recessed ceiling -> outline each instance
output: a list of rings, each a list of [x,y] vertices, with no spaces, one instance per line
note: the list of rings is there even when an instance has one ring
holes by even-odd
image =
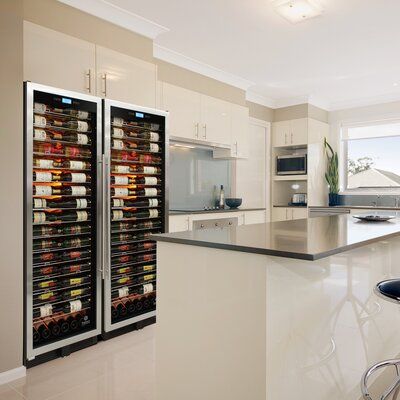
[[[154,23],[157,31],[153,35],[155,47],[164,58],[169,58],[190,68],[189,64],[198,64],[197,70],[207,70],[224,75],[233,82],[237,79],[238,85],[247,89],[251,98],[257,99],[262,103],[277,107],[308,101],[328,109],[337,109],[396,100],[400,100],[400,30],[399,26],[400,0],[320,0],[324,10],[324,15],[293,25],[276,13],[270,0],[204,0],[200,1],[170,0],[85,0],[93,9],[87,11],[99,16],[95,9],[107,5],[132,17],[136,15]],[[73,6],[74,0],[60,0]]]

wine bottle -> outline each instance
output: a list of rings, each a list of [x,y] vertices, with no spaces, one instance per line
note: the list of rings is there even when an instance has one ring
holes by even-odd
[[[61,333],[61,334],[65,335],[66,334],[70,331],[70,327],[68,321],[66,319],[62,318],[62,319],[58,321],[60,327]]]
[[[143,310],[147,310],[150,309],[151,305],[150,301],[148,297],[145,297],[143,300]]]
[[[69,120],[71,121],[57,119],[51,116],[46,116],[46,117],[35,115],[34,124],[35,126],[42,127],[50,126],[53,127],[70,129],[75,130],[79,132],[87,132],[90,130],[90,126],[87,121],[73,120]]]
[[[90,293],[90,289],[88,288],[81,288],[77,289],[73,289],[65,291],[62,295],[62,298],[66,300],[73,299],[80,296],[83,296]]]
[[[33,343],[36,344],[40,342],[40,335],[38,331],[36,330],[38,329],[33,328],[33,332],[32,335],[33,339]]]
[[[63,110],[63,114],[64,114],[75,117],[82,120],[87,120],[89,117],[89,112],[81,110],[69,109],[65,109]]]
[[[161,195],[161,190],[160,190],[156,188],[147,188],[133,189],[122,187],[111,187],[111,196],[116,197],[128,197],[133,196],[138,197],[136,196],[145,197],[152,197]]]
[[[48,329],[49,329],[53,337],[57,337],[61,334],[61,330],[60,326],[57,322],[53,321],[51,321],[48,325]]]
[[[116,307],[117,306],[112,305],[111,311],[111,315],[112,319],[113,320],[117,319],[119,315],[118,316],[118,311]]]
[[[75,300],[71,301],[63,307],[63,312],[66,314],[79,312],[86,308],[89,308],[91,304],[90,300]]]
[[[149,199],[135,200],[113,199],[113,207],[129,208],[144,207],[158,207],[159,205],[159,200],[156,198],[153,198]]]
[[[41,339],[46,340],[48,340],[50,338],[51,334],[50,330],[48,328],[45,324],[41,324],[38,329],[38,333],[40,334]]]
[[[59,242],[58,246],[62,248],[68,248],[72,247],[77,248],[90,245],[91,243],[91,238],[89,237],[78,237],[76,238],[71,238],[65,239]]]
[[[61,174],[61,180],[66,182],[79,183],[84,183],[89,182],[91,181],[91,177],[90,175],[85,173],[70,172],[66,172]]]
[[[48,130],[47,131],[43,129],[34,129],[34,137],[33,135],[34,140],[39,141],[45,141],[52,140],[56,141],[59,140],[63,140],[63,136],[60,132]]]
[[[83,186],[61,186],[39,185],[33,185],[33,195],[40,196],[68,195],[77,196],[85,196],[91,194],[91,188]]]
[[[44,318],[52,315],[53,313],[53,306],[50,304],[45,304],[45,305],[38,307],[40,308],[35,308],[33,311],[33,318]]]
[[[85,264],[74,264],[66,266],[64,266],[61,268],[61,272],[64,274],[71,273],[78,273],[86,271],[89,271],[91,267],[89,262]]]
[[[119,117],[113,117],[112,119],[112,123],[113,125],[118,127],[122,127],[125,123],[124,119]]]
[[[48,240],[46,239],[42,240],[34,241],[33,244],[33,250],[39,250],[53,248],[58,246],[58,244],[57,240],[51,239]]]
[[[46,289],[53,288],[57,287],[57,281],[53,279],[49,280],[46,280],[38,282],[35,282],[33,285],[33,291]]]
[[[62,228],[62,233],[65,234],[80,234],[89,233],[91,229],[90,225],[70,225]]]
[[[52,155],[63,155],[65,154],[65,150],[64,146],[60,143],[45,143],[35,142],[33,146],[33,152],[38,153]]]
[[[140,209],[136,211],[112,210],[112,220],[114,221],[124,219],[150,218],[156,218],[160,215],[157,209],[150,209],[142,210]]]
[[[60,282],[61,286],[66,287],[73,286],[77,286],[85,284],[90,282],[90,277],[74,277],[72,278],[64,279]]]
[[[71,331],[75,331],[78,330],[79,327],[77,318],[71,316],[67,318],[67,321],[69,324]]]
[[[127,309],[123,303],[119,303],[117,306],[118,313],[120,317],[125,317],[127,314]]]
[[[79,250],[75,251],[67,251],[62,253],[61,255],[61,259],[66,261],[71,260],[85,258],[90,256],[90,250]]]
[[[33,162],[33,167],[41,168],[46,169],[58,168],[62,167],[62,163],[56,160],[46,159],[34,159]]]
[[[135,303],[134,301],[128,301],[126,306],[128,314],[131,315],[135,314],[136,310]]]
[[[91,152],[89,149],[77,147],[67,146],[66,145],[64,153],[66,157],[89,157],[91,156]]]
[[[72,133],[64,133],[61,140],[62,140],[73,143],[84,145],[91,144],[91,140],[89,136],[87,135],[88,134],[71,132]]]
[[[160,183],[160,181],[155,177],[147,177],[132,175],[134,176],[114,175],[116,176],[112,175],[110,181],[112,185],[129,185],[133,184],[152,185],[156,185]]]
[[[62,167],[67,169],[76,170],[84,170],[89,169],[91,168],[91,164],[89,162],[85,161],[80,161],[66,160],[62,163]]]
[[[127,137],[132,138],[136,138],[148,140],[152,142],[159,142],[160,138],[159,134],[157,132],[140,129],[133,129],[135,130],[130,130],[126,132]]]
[[[56,182],[61,180],[61,175],[50,172],[40,171],[33,171],[33,181],[36,182]]]
[[[152,155],[146,154],[140,154],[134,151],[119,151],[118,153],[113,155],[113,156],[116,160],[125,161],[133,161],[145,164],[160,164],[162,160],[160,157]]]
[[[45,114],[48,108],[45,103],[34,102],[34,113]]]
[[[81,198],[67,200],[61,199],[63,200],[50,200],[34,198],[34,208],[44,208],[57,209],[74,208],[79,209],[86,208],[90,207],[91,203],[89,199]]]
[[[47,262],[51,262],[59,260],[59,257],[57,253],[53,252],[46,252],[48,253],[37,254],[33,254],[33,262],[34,264],[38,264]]]

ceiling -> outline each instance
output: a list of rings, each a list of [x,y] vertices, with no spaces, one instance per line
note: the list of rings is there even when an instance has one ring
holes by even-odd
[[[400,100],[400,30],[399,26],[400,0],[321,0],[324,10],[323,15],[294,25],[275,13],[270,0],[101,0],[60,0],[66,3],[153,38],[155,56],[248,90],[248,99],[274,107],[279,107],[308,102],[330,110]],[[140,23],[152,28],[149,32],[140,31]]]

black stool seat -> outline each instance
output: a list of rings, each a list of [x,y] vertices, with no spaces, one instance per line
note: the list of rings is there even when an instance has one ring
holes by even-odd
[[[398,302],[400,303],[400,279],[392,279],[390,280],[386,280],[381,282],[376,285],[376,293],[393,301]]]

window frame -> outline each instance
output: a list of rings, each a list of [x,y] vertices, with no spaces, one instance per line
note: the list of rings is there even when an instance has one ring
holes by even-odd
[[[400,195],[400,188],[389,187],[353,188],[348,188],[348,141],[349,141],[347,132],[349,128],[356,128],[374,125],[382,125],[394,123],[400,123],[400,118],[389,118],[391,119],[362,121],[353,123],[342,124],[340,128],[339,159],[339,180],[340,194],[349,195],[382,195],[380,194],[389,195]],[[389,135],[392,137],[400,137],[400,133],[399,135]],[[362,138],[354,140],[363,140]]]

